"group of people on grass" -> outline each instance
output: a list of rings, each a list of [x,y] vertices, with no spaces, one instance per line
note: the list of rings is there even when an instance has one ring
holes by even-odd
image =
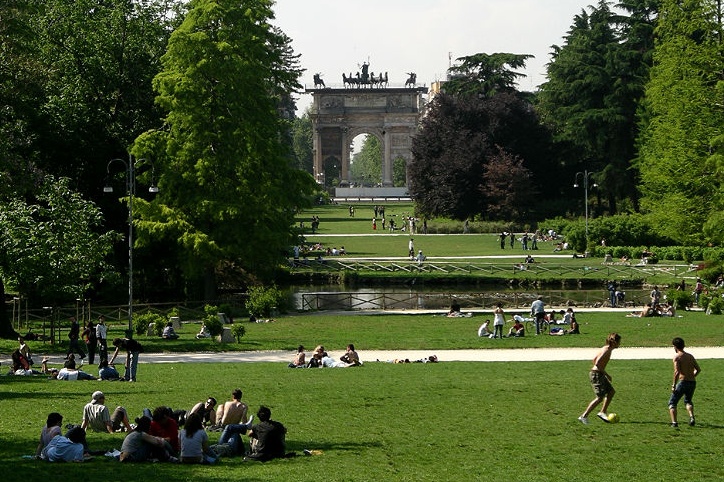
[[[553,325],[567,325],[569,329],[554,327],[550,329],[550,334],[554,335],[571,334],[580,334],[579,324],[575,316],[573,309],[569,307],[566,311],[560,310],[560,318],[556,318],[556,312],[544,313],[539,320],[544,320]],[[493,331],[490,330],[490,320],[486,319],[478,330],[478,337],[495,338],[503,338],[504,325],[506,323],[504,310],[502,308],[502,304],[498,303],[494,311]],[[508,330],[506,337],[521,337],[525,336],[525,320],[520,313],[515,313],[510,321],[514,324]]]
[[[118,405],[112,414],[105,403],[105,394],[100,391],[93,392],[90,402],[84,406],[80,425],[69,425],[66,434],[62,434],[63,415],[56,412],[50,413],[41,431],[35,457],[51,462],[70,461],[80,462],[91,459],[93,455],[110,455],[122,462],[156,461],[195,464],[207,464],[216,463],[220,457],[244,456],[245,460],[265,461],[286,456],[286,429],[283,424],[271,419],[271,409],[262,405],[257,412],[258,423],[252,424],[254,417],[248,415],[248,406],[241,401],[242,391],[236,388],[232,393],[232,399],[216,407],[216,399],[212,397],[195,405],[188,412],[160,406],[153,410],[147,409],[131,425],[126,409]],[[120,451],[91,450],[86,440],[87,430],[105,433],[126,432]],[[222,431],[217,444],[210,445],[208,431]],[[248,449],[242,441],[242,436],[249,437]]]
[[[318,345],[312,353],[308,361],[306,355],[304,345],[299,345],[295,356],[288,366],[291,368],[325,368],[329,367],[336,368],[342,368],[353,367],[362,365],[358,353],[356,352],[354,344],[351,343],[346,346],[346,350],[339,360],[336,360],[330,356],[323,345]]]
[[[674,369],[672,385],[668,405],[671,427],[678,428],[678,413],[677,408],[679,401],[683,398],[689,417],[689,425],[693,427],[696,423],[694,411],[693,398],[696,387],[696,378],[701,372],[701,368],[694,356],[685,351],[685,343],[682,338],[676,337],[671,341],[675,351],[673,362]],[[617,333],[610,333],[607,338],[606,343],[597,353],[593,360],[593,365],[589,373],[590,381],[596,397],[590,402],[578,420],[585,425],[589,424],[588,417],[602,401],[601,410],[595,415],[604,422],[609,423],[613,421],[608,414],[608,409],[615,392],[612,382],[612,376],[606,371],[607,365],[610,360],[613,350],[619,347],[621,343],[621,336]]]
[[[115,380],[136,381],[137,370],[139,354],[143,351],[143,347],[138,341],[127,338],[115,338],[112,343],[116,349],[109,360],[106,345],[104,320],[102,316],[98,326],[104,327],[100,355],[97,377],[81,369],[86,354],[78,348],[81,363],[77,365],[74,351],[69,350],[65,358],[62,369],[48,367],[49,358],[45,357],[41,360],[40,370],[33,368],[35,364],[29,348],[23,337],[18,337],[19,347],[11,354],[12,362],[10,374],[27,376],[43,374],[58,380]],[[118,356],[122,351],[126,351],[125,370],[124,377],[120,376],[113,364]],[[94,358],[89,350],[88,365],[93,364]]]

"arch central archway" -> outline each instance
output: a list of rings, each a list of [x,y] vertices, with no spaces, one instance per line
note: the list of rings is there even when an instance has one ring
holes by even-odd
[[[353,138],[361,134],[372,134],[382,141],[382,187],[393,187],[393,160],[400,158],[409,163],[412,157],[411,150],[412,137],[416,134],[420,120],[424,112],[424,103],[423,96],[429,90],[425,87],[359,90],[347,89],[306,89],[313,97],[313,104],[310,113],[313,129],[314,175],[318,183],[324,184],[324,168],[325,160],[332,157],[340,159],[340,187],[349,186],[349,170]]]

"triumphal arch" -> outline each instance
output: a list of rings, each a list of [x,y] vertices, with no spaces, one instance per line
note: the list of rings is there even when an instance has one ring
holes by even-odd
[[[407,165],[411,160],[411,141],[417,131],[419,122],[424,110],[424,95],[429,89],[416,86],[416,75],[409,72],[406,83],[390,87],[387,73],[376,76],[368,71],[370,65],[364,62],[361,72],[357,72],[356,76],[341,74],[342,85],[327,87],[319,74],[314,75],[315,87],[305,91],[314,97],[310,113],[313,129],[314,175],[318,183],[325,184],[325,167],[331,161],[339,164],[340,187],[349,186],[350,158],[353,139],[362,133],[376,136],[382,147],[382,187],[393,187],[393,160],[401,158]]]

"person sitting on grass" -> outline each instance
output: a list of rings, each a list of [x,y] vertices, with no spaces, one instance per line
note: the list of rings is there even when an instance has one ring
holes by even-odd
[[[293,361],[289,363],[288,368],[306,368],[306,357],[303,345],[299,345],[295,357]]]
[[[205,402],[200,402],[193,406],[191,410],[187,414],[187,420],[190,415],[197,413],[201,416],[202,420],[205,425],[210,425],[212,426],[216,424],[216,414],[215,409],[217,402],[214,397],[208,397]]]
[[[196,339],[210,338],[211,336],[210,332],[206,326],[205,324],[202,324],[199,332],[196,336]]]
[[[53,412],[48,415],[46,425],[42,428],[38,446],[36,450],[36,457],[40,457],[42,451],[50,442],[54,437],[62,433],[62,426],[63,416],[59,413]]]
[[[172,455],[176,456],[180,452],[179,433],[179,426],[177,421],[173,416],[173,410],[169,407],[161,406],[154,409],[151,419],[152,419],[148,434],[164,439],[166,450]]]
[[[286,454],[285,438],[287,430],[282,423],[271,420],[271,410],[264,406],[260,406],[257,415],[259,422],[251,428],[248,434],[251,440],[251,453],[243,460],[253,460],[264,462],[277,458],[283,458]]]
[[[208,435],[203,426],[203,421],[200,413],[194,413],[189,416],[185,424],[185,428],[179,433],[180,447],[180,462],[188,464],[211,463],[215,463],[218,458],[217,455],[210,450],[208,440]]]
[[[166,462],[178,462],[177,458],[171,456],[165,447],[165,442],[163,438],[153,436],[148,433],[150,429],[151,419],[144,416],[135,419],[136,424],[136,428],[125,437],[123,441],[119,458],[120,462],[141,462],[153,459]]]
[[[488,319],[487,318],[479,328],[478,331],[478,336],[481,337],[491,337],[494,335],[493,334],[489,329],[490,320]]]
[[[99,378],[102,380],[120,380],[120,375],[114,366],[108,364],[108,360],[102,358],[98,366],[99,370]]]
[[[346,353],[339,358],[343,362],[353,366],[359,366],[362,364],[356,351],[354,345],[354,344],[349,343],[346,348]]]
[[[525,334],[525,328],[523,324],[518,320],[514,318],[514,323],[512,327],[510,328],[507,336],[510,337],[523,337]]]
[[[104,432],[113,433],[116,431],[130,431],[131,428],[125,407],[118,406],[111,417],[108,407],[104,405],[105,401],[105,395],[102,391],[97,391],[92,394],[92,400],[84,406],[81,428],[85,429],[89,427],[95,432]]]
[[[61,435],[57,435],[51,439],[49,443],[42,449],[40,456],[42,459],[51,462],[82,462],[89,458],[85,450],[85,430],[77,426],[69,430],[65,436]]]
[[[173,327],[173,322],[169,321],[164,328],[162,333],[162,337],[163,339],[174,340],[179,338],[179,336],[175,331]]]

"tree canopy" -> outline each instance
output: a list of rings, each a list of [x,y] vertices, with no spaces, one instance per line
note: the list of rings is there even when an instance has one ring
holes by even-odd
[[[286,252],[292,241],[291,227],[295,210],[305,203],[314,186],[311,175],[294,169],[290,145],[281,142],[288,127],[279,114],[278,107],[286,95],[299,88],[297,80],[301,72],[296,55],[290,50],[288,37],[269,23],[273,16],[271,0],[256,0],[247,2],[194,0],[182,24],[171,35],[166,53],[162,58],[163,69],[154,80],[159,105],[167,112],[165,129],[150,131],[139,137],[134,148],[138,154],[155,159],[160,177],[158,203],[141,205],[138,237],[176,243],[181,247],[180,264],[189,278],[205,280],[204,297],[214,297],[215,275],[224,263],[231,263],[241,270],[259,275],[272,269]]]

